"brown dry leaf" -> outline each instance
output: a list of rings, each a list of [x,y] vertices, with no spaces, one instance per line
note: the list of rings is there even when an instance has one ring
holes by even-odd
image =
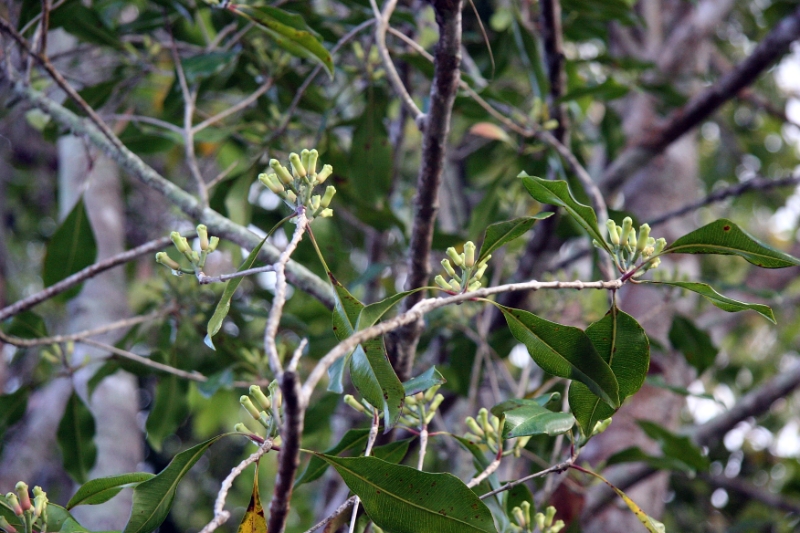
[[[238,533],[267,533],[267,526],[264,511],[260,499],[258,485],[258,462],[256,462],[256,469],[254,477],[253,491],[249,505],[238,528]]]

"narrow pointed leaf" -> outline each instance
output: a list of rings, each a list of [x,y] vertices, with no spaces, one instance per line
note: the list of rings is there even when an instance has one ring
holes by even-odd
[[[499,417],[505,412],[510,410],[533,405],[534,406],[544,407],[551,402],[560,400],[561,396],[561,392],[552,392],[532,398],[523,398],[507,400],[496,405],[490,410],[492,414]]]
[[[656,423],[644,420],[638,420],[637,423],[647,435],[649,437],[659,443],[664,456],[680,461],[697,471],[705,471],[709,468],[710,464],[708,457],[704,456],[701,451],[691,440],[687,435],[676,435]]]
[[[293,55],[314,61],[323,66],[332,79],[334,70],[332,57],[330,53],[317,38],[299,15],[291,14],[276,8],[268,6],[255,7],[251,6],[239,5],[235,7],[229,7],[228,9],[254,22],[263,30],[274,39],[277,44]]]
[[[79,505],[95,505],[103,503],[109,500],[115,496],[124,488],[136,486],[140,483],[152,478],[155,474],[143,472],[137,472],[113,476],[93,479],[82,485],[66,505],[66,509],[71,509]]]
[[[267,533],[267,525],[264,510],[261,503],[258,485],[258,462],[257,460],[255,472],[252,492],[250,501],[247,509],[238,528],[237,533]]]
[[[349,450],[357,450],[359,454],[366,446],[370,429],[349,429],[337,444],[327,449],[324,453],[330,455],[338,455]],[[304,472],[299,476],[295,482],[295,487],[315,480],[322,476],[328,465],[323,459],[313,454]]]
[[[800,265],[800,260],[790,255],[773,248],[759,241],[740,228],[730,220],[720,219],[696,230],[678,239],[666,248],[663,253],[713,254],[724,255],[736,255],[759,267],[768,268],[782,268]]]
[[[29,339],[38,338],[47,336],[47,329],[43,318],[37,314],[31,311],[23,311],[13,317],[4,329],[5,333],[12,336]]]
[[[521,217],[508,221],[491,224],[486,229],[477,262],[481,261],[495,250],[507,243],[521,236],[529,230],[537,220],[543,220],[553,215],[553,212],[544,212],[531,216]]]
[[[614,408],[619,407],[619,388],[616,378],[608,364],[600,357],[587,335],[581,329],[548,321],[526,311],[499,306],[506,319],[512,334],[516,339],[525,345],[534,361],[544,370],[552,375],[582,382],[594,393]]]
[[[396,441],[383,445],[374,447],[372,451],[372,456],[394,464],[398,463],[404,459],[408,451],[410,444],[413,439],[405,439]]]
[[[97,246],[82,196],[61,224],[53,234],[47,245],[43,265],[42,279],[46,288],[48,287],[93,264],[97,256]],[[82,285],[78,285],[56,296],[59,300],[65,301],[77,295]]]
[[[344,370],[345,364],[348,358],[347,356],[342,356],[335,361],[329,368],[327,372],[328,374],[328,382],[327,391],[339,394],[344,394]]]
[[[581,471],[597,478],[602,481],[614,491],[624,502],[650,533],[666,533],[666,529],[664,525],[648,515],[632,500],[621,490],[612,484],[601,475],[585,469],[581,469]]]
[[[348,486],[361,500],[367,514],[376,525],[393,533],[497,533],[491,513],[484,503],[461,480],[447,473],[437,474],[422,472],[407,466],[395,465],[374,457],[345,458],[321,456],[335,468]]]
[[[689,364],[696,368],[699,375],[714,363],[718,350],[714,345],[709,335],[700,329],[689,319],[680,315],[675,315],[668,335],[671,345],[683,354]]]
[[[372,326],[380,320],[386,312],[390,310],[406,296],[425,289],[425,287],[412,290],[400,292],[378,302],[365,306],[361,311],[356,322],[356,330],[362,330]]]
[[[575,419],[571,413],[554,412],[535,403],[515,408],[503,412],[504,417],[503,438],[512,438],[544,434],[549,436],[553,436],[567,432],[575,425]]]
[[[176,455],[167,467],[154,477],[134,487],[133,506],[129,520],[122,533],[149,533],[155,530],[166,518],[171,508],[177,486],[182,479],[213,443],[228,434],[224,434],[212,438],[182,452]]]
[[[566,181],[559,181],[547,180],[527,175],[523,172],[518,176],[522,178],[525,187],[533,198],[543,204],[548,204],[563,207],[575,221],[589,233],[590,237],[598,242],[606,251],[610,251],[603,235],[598,226],[597,216],[592,208],[576,201],[572,194]]]
[[[608,363],[619,384],[620,403],[638,391],[646,379],[650,358],[649,341],[643,329],[634,318],[614,306],[601,320],[592,324],[586,329],[586,333],[599,354]],[[581,383],[573,383],[570,387],[568,396],[571,409],[585,435],[589,435],[597,422],[613,415],[616,410],[606,404]]]
[[[442,384],[446,382],[446,380],[438,370],[433,366],[423,373],[403,383],[405,394],[405,396],[410,396],[419,392],[423,392],[436,385]]]
[[[660,285],[673,286],[692,291],[701,295],[717,307],[728,312],[735,312],[747,310],[752,310],[762,315],[773,323],[777,323],[776,322],[772,309],[768,306],[760,304],[753,304],[739,301],[720,294],[713,288],[707,284],[695,282],[665,281],[641,281],[644,283],[655,285]]]
[[[204,341],[210,348],[215,349],[212,339],[219,331],[225,318],[230,310],[231,300],[243,277],[238,277],[229,280],[226,285],[221,298],[217,305],[213,314],[207,325],[207,334]],[[237,273],[251,268],[268,236],[267,236],[253,249],[237,271]]]
[[[97,448],[94,442],[95,430],[95,421],[93,415],[74,390],[67,402],[65,411],[57,431],[57,440],[62,453],[62,457],[65,470],[79,483],[85,483],[89,471],[94,466],[97,455]]]

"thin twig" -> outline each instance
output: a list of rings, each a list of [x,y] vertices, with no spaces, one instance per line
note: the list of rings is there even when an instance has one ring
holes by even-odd
[[[189,380],[199,382],[205,382],[209,378],[195,371],[189,372],[164,364],[158,362],[126,350],[121,349],[111,345],[86,338],[76,339],[77,343],[89,345],[109,352],[115,355],[131,360],[148,367]]]
[[[386,0],[382,11],[378,8],[376,0],[370,0],[376,22],[375,34],[376,38],[375,44],[381,57],[387,77],[406,108],[411,112],[417,126],[422,130],[423,124],[424,114],[416,104],[403,83],[401,78],[394,65],[386,45],[386,35],[389,25],[389,20],[397,4],[397,0]]]
[[[132,260],[142,255],[162,249],[171,243],[169,236],[151,241],[132,249],[113,256],[85,268],[57,283],[41,291],[16,302],[0,310],[0,322],[5,320],[57,295],[94,276],[109,269]]]
[[[207,189],[210,190],[221,182],[239,165],[239,161],[235,160],[230,164],[216,176],[211,180],[207,184]]]
[[[214,517],[199,533],[211,533],[227,521],[230,517],[230,513],[224,509],[225,502],[227,498],[228,493],[232,486],[234,480],[250,465],[256,462],[265,454],[273,448],[271,439],[266,439],[264,443],[251,455],[233,468],[222,484],[214,505]]]
[[[480,499],[485,499],[505,491],[530,480],[556,472],[560,472],[568,468],[573,465],[578,455],[574,455],[566,460],[558,464],[536,473],[529,475],[508,483],[494,490],[479,496]]]
[[[305,533],[312,533],[317,530],[325,526],[339,516],[348,510],[353,505],[357,498],[357,496],[351,496],[346,500],[330,515],[315,525],[308,529]]]
[[[373,409],[373,418],[368,437],[367,447],[364,453],[364,457],[369,457],[377,437],[380,420],[379,414],[377,409]],[[349,528],[349,533],[354,533],[357,519],[360,500],[357,495],[354,500],[351,520]]]
[[[237,272],[215,276],[208,276],[201,272],[197,274],[197,279],[200,284],[207,284],[223,282],[233,279],[262,273],[275,271],[275,265],[264,265],[266,266],[257,267]]]
[[[484,288],[473,291],[440,298],[431,298],[422,300],[410,309],[390,319],[355,333],[330,350],[318,363],[312,371],[302,388],[302,395],[304,402],[308,402],[315,387],[326,373],[328,368],[340,357],[344,355],[366,340],[378,337],[407,324],[415,322],[431,311],[445,306],[486,297],[495,294],[524,290],[565,289],[575,289],[618,290],[624,283],[618,279],[609,281],[595,281],[589,282],[577,281],[569,282],[559,281],[541,282],[536,280]]]
[[[503,455],[503,449],[500,447],[496,456],[490,464],[481,472],[477,474],[467,483],[467,487],[472,488],[477,486],[495,472],[499,467],[502,461]]]
[[[297,247],[305,232],[308,222],[305,213],[305,209],[301,207],[296,218],[296,227],[292,239],[281,254],[278,260],[273,266],[276,276],[275,292],[265,328],[264,341],[265,349],[273,373],[276,378],[280,378],[283,372],[282,366],[277,350],[276,337],[286,298],[286,290],[287,286],[285,272],[286,264]]]
[[[217,114],[210,117],[191,128],[193,134],[197,133],[209,126],[226,118],[246,108],[254,102],[271,88],[273,84],[273,78],[270,77],[255,91],[245,98],[236,104]]]
[[[173,124],[160,119],[147,116],[128,114],[109,114],[104,116],[108,119],[138,122],[148,124],[162,128],[177,134],[183,136],[183,129]]]
[[[303,338],[295,350],[293,354],[287,367],[287,371],[296,372],[300,359],[305,349],[308,344],[308,338]]]
[[[80,341],[85,338],[100,335],[108,332],[133,326],[145,322],[159,318],[174,311],[174,309],[161,310],[145,315],[133,317],[116,321],[94,329],[68,334],[29,339],[16,337],[8,335],[0,330],[0,339],[9,344],[20,347],[31,347],[44,345],[59,344],[69,342]]]

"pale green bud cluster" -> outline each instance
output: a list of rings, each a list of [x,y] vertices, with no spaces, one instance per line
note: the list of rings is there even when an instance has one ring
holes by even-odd
[[[449,279],[441,275],[437,275],[434,280],[437,285],[447,292],[462,293],[476,290],[481,287],[481,279],[486,271],[491,254],[488,255],[476,264],[476,245],[471,241],[467,241],[464,245],[463,252],[459,254],[454,247],[450,247],[445,251],[450,259],[443,259],[441,263]],[[460,274],[456,272],[453,264],[460,269]]]
[[[277,381],[273,381],[268,388],[270,394],[265,394],[259,385],[251,385],[249,389],[249,395],[242,395],[240,398],[240,404],[248,413],[251,417],[267,429],[266,437],[271,438],[277,436],[280,425],[280,418],[282,403],[282,396]],[[236,432],[251,433],[244,424],[239,423],[234,426]]]
[[[545,510],[545,513],[539,512],[536,513],[533,518],[533,524],[542,533],[557,533],[565,527],[563,520],[554,520],[556,512],[556,508],[552,506],[548,506]]]
[[[192,269],[182,267],[180,263],[171,258],[166,252],[160,252],[156,253],[155,258],[156,262],[163,265],[172,270],[173,274],[179,276],[185,273],[199,273],[203,269],[208,255],[217,249],[219,242],[219,238],[215,236],[209,238],[207,226],[200,224],[196,229],[199,242],[200,252],[193,250],[187,239],[176,231],[171,232],[170,237],[176,249],[182,255],[191,263]]]
[[[8,492],[5,496],[8,505],[16,516],[21,518],[26,527],[26,531],[33,531],[35,522],[41,518],[41,524],[43,527],[47,520],[47,506],[48,502],[47,495],[39,486],[34,487],[33,492],[33,500],[31,500],[28,485],[20,480],[15,486],[15,492]],[[0,529],[8,533],[16,533],[17,529],[10,524],[5,517],[0,516]],[[37,527],[36,529],[42,529],[42,527]]]
[[[463,437],[477,445],[484,445],[493,453],[497,453],[502,445],[502,440],[500,423],[500,419],[494,415],[490,415],[486,408],[481,408],[476,418],[468,417],[464,420],[468,430]]]
[[[531,506],[529,502],[523,501],[519,506],[515,506],[511,511],[511,515],[516,523],[511,523],[512,530],[516,532],[521,532],[528,533],[533,531],[534,525],[531,519]]]
[[[634,228],[630,217],[625,217],[620,227],[610,218],[606,223],[612,254],[619,270],[624,273],[637,267],[636,277],[651,269],[658,267],[661,261],[658,255],[663,251],[667,244],[664,238],[656,239],[650,236],[650,226],[645,223],[640,226],[638,234]]]
[[[424,392],[420,392],[405,398],[404,407],[400,418],[400,422],[409,427],[418,427],[421,429],[427,426],[431,422],[444,399],[444,396],[438,392],[440,385],[435,385]]]
[[[307,209],[307,215],[310,220],[316,217],[330,217],[333,213],[329,206],[336,192],[335,186],[328,186],[322,195],[313,193],[315,187],[324,183],[334,170],[330,165],[324,165],[321,170],[317,173],[318,151],[304,149],[299,155],[293,152],[289,156],[291,171],[276,159],[270,159],[269,164],[270,170],[258,176],[259,181],[274,193],[279,196],[294,210],[302,206]]]

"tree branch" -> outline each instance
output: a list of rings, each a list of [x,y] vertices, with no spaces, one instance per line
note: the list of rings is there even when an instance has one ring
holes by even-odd
[[[70,130],[75,134],[86,138],[139,181],[160,193],[189,217],[208,226],[210,233],[234,242],[243,247],[251,249],[258,245],[261,239],[252,232],[209,208],[202,206],[197,199],[160,175],[135,154],[123,146],[118,147],[106,138],[95,125],[78,116],[36,90],[17,83],[14,88],[15,92],[31,104],[47,114],[57,123]],[[291,260],[287,265],[287,278],[294,285],[315,297],[331,309],[334,303],[333,296],[329,285],[303,266]],[[264,243],[258,258],[271,264],[277,261],[281,252],[269,243]]]
[[[549,85],[548,101],[551,118],[558,122],[558,126],[553,132],[554,137],[561,142],[565,142],[568,127],[563,106],[559,104],[559,100],[564,93],[564,89],[566,85],[563,67],[564,62],[563,39],[561,24],[561,8],[559,0],[541,0],[540,5],[543,46],[548,75]]]
[[[631,175],[641,168],[673,142],[709,116],[744,88],[753,83],[761,73],[787,52],[791,43],[800,37],[800,7],[790,15],[782,20],[756,47],[752,54],[732,71],[723,77],[714,85],[692,99],[681,108],[675,111],[659,126],[654,128],[645,139],[625,149],[605,171],[600,181],[602,190],[607,193],[612,193],[618,190]]]
[[[284,407],[284,419],[281,431],[281,449],[278,459],[278,472],[275,484],[274,494],[270,504],[270,513],[267,531],[274,533],[282,533],[285,529],[293,487],[294,479],[299,463],[300,440],[304,422],[305,405],[301,400],[299,383],[296,373],[288,370],[282,374],[281,385]]]
[[[430,275],[430,254],[436,216],[438,208],[438,193],[444,167],[446,147],[453,105],[460,78],[462,0],[432,0],[439,31],[439,38],[434,55],[434,76],[430,91],[430,106],[424,122],[421,163],[416,190],[415,211],[409,246],[408,275],[405,287],[407,291],[426,286]],[[416,323],[394,335],[394,367],[401,380],[409,379],[412,368],[417,344],[423,328],[423,323]],[[423,298],[420,291],[408,297],[403,303],[403,310],[407,311]]]

